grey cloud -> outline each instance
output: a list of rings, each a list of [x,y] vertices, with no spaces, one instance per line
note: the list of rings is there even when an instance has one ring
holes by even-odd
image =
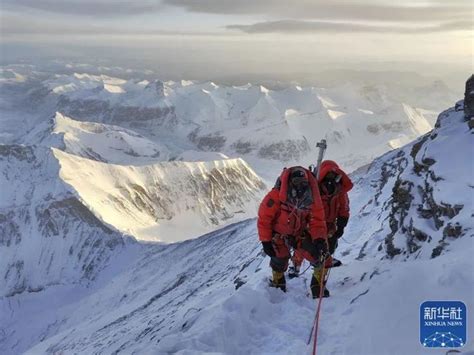
[[[145,36],[168,35],[185,35],[189,36],[198,35],[206,35],[202,33],[179,31],[168,31],[156,29],[146,29],[133,27],[117,26],[86,25],[75,22],[70,22],[46,21],[29,17],[24,17],[17,15],[9,15],[7,16],[2,16],[2,20],[0,23],[0,30],[3,36],[8,36],[23,35],[27,36],[46,35],[53,37],[76,36],[99,36],[103,35],[110,36]]]
[[[3,0],[2,5],[5,9],[12,10],[33,9],[56,13],[93,16],[113,16],[134,15],[146,13],[154,11],[158,11],[164,7],[159,0],[135,0],[137,1],[115,0]]]
[[[55,13],[92,16],[121,16],[142,14],[161,11],[165,6],[179,7],[190,12],[216,14],[243,15],[260,15],[278,18],[325,20],[354,20],[412,22],[449,21],[458,21],[471,19],[473,7],[471,0],[412,0],[409,6],[395,5],[394,1],[372,0],[360,0],[356,1],[338,0],[298,0],[293,2],[286,0],[132,0],[2,0],[2,6],[5,10],[22,11],[26,9],[40,10]]]
[[[154,36],[165,35],[170,36],[175,35],[198,36],[206,35],[219,36],[225,36],[227,32],[209,33],[185,31],[169,31],[158,29],[154,29],[120,26],[85,25],[81,23],[70,22],[47,21],[29,16],[8,15],[2,17],[0,24],[0,31],[5,36],[26,35],[24,36],[46,35],[54,37],[75,36],[113,36],[117,37],[130,36]],[[230,30],[235,30],[245,33],[327,33],[368,32],[379,33],[421,33],[472,29],[472,23],[468,21],[449,22],[435,26],[413,27],[377,26],[355,23],[336,23],[316,21],[282,20],[263,22],[247,25],[230,25],[225,27]]]
[[[379,33],[426,33],[461,30],[472,30],[473,26],[472,21],[466,21],[448,22],[432,26],[412,27],[369,25],[354,23],[335,23],[316,21],[280,20],[282,21],[274,21],[262,22],[249,25],[228,25],[226,29],[237,30],[248,33],[318,33],[331,32],[335,33],[352,32]]]
[[[181,7],[191,12],[210,13],[217,14],[262,15],[298,19],[331,20],[357,20],[380,21],[415,22],[446,21],[455,21],[471,19],[472,4],[470,0],[447,0],[443,2],[437,0],[433,3],[425,3],[427,1],[413,0],[409,6],[393,5],[394,2],[384,2],[380,0],[351,1],[337,0],[302,0],[291,2],[286,0],[162,0],[166,4]]]

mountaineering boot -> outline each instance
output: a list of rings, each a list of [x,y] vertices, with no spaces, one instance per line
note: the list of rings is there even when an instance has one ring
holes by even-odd
[[[329,297],[330,295],[329,291],[325,286],[324,277],[325,275],[321,275],[321,268],[317,267],[315,267],[313,271],[313,273],[310,286],[313,299],[320,298],[321,286],[322,283],[324,288],[322,296],[325,297]],[[326,274],[326,269],[324,273],[325,274]],[[323,280],[321,283],[321,279]]]
[[[274,271],[273,269],[272,274],[273,278],[270,281],[270,286],[273,287],[281,289],[284,292],[286,292],[286,280],[283,272]]]
[[[289,267],[288,275],[290,279],[294,278],[299,276],[300,268],[299,266],[294,265]]]
[[[326,258],[325,264],[325,268],[328,269],[330,268],[342,266],[342,262],[341,261],[337,259],[332,256],[330,256]]]
[[[338,267],[342,265],[342,262],[339,260],[333,257],[332,258],[332,262],[331,267]]]
[[[313,276],[311,280],[311,288],[312,298],[315,299],[319,298],[320,294],[320,285],[319,283],[314,276]],[[325,287],[324,286],[323,294],[323,298],[329,297],[330,295],[330,294],[329,290]]]

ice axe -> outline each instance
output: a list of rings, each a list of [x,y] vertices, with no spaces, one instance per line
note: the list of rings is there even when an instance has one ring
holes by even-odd
[[[318,180],[319,178],[319,174],[320,168],[324,155],[325,151],[327,148],[327,144],[325,139],[323,139],[315,145],[317,146],[315,147],[319,148],[319,152],[318,157],[317,164],[316,166],[312,165],[312,171]]]

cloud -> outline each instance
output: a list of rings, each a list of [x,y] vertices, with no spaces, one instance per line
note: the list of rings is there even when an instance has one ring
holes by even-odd
[[[136,36],[146,37],[163,35],[168,36],[204,36],[208,35],[215,36],[225,36],[226,32],[213,33],[174,30],[170,31],[159,29],[112,25],[107,26],[72,22],[63,22],[43,20],[29,16],[9,15],[1,17],[0,32],[6,37],[18,35],[28,36],[47,35],[53,37],[76,36],[113,36],[117,37]],[[317,21],[281,20],[255,23],[247,25],[237,24],[225,26],[229,30],[236,30],[247,34],[280,33],[290,34],[311,33],[406,33],[412,34],[417,33],[427,33],[447,31],[466,30],[472,29],[472,23],[468,21],[449,22],[434,26],[423,26],[411,27],[375,25],[370,25],[358,23],[341,23]]]
[[[113,17],[156,13],[171,7],[180,8],[188,12],[224,15],[238,15],[263,16],[267,19],[279,20],[284,19],[330,21],[345,21],[420,22],[431,22],[471,20],[473,8],[471,0],[400,0],[396,2],[389,0],[298,0],[291,3],[287,0],[2,0],[2,8],[15,12],[22,12],[26,10],[40,10],[46,12],[82,16]]]
[[[409,2],[409,6],[395,5],[393,1],[373,0],[350,1],[344,0],[300,0],[289,3],[287,0],[168,0],[163,0],[164,4],[181,7],[190,12],[237,15],[261,15],[279,18],[326,20],[353,20],[408,22],[457,21],[470,19],[472,8],[471,0],[449,0],[445,1],[437,0],[431,3],[424,0],[413,0]]]
[[[473,7],[471,0],[400,0],[396,2],[389,0],[298,0],[290,3],[286,0],[99,0],[2,0],[2,10],[6,10],[6,15],[2,13],[2,34],[44,34],[59,36],[67,34],[88,35],[100,34],[119,35],[134,35],[185,34],[192,35],[193,26],[197,29],[196,34],[202,35],[202,29],[207,27],[201,25],[199,18],[195,16],[189,21],[183,16],[169,15],[168,23],[175,23],[173,17],[180,20],[187,28],[186,33],[177,30],[170,31],[170,26],[157,21],[153,23],[149,18],[146,23],[137,23],[134,18],[127,27],[127,16],[156,13],[172,7],[188,12],[220,15],[220,27],[223,21],[235,22],[235,14],[249,17],[241,23],[226,25],[226,29],[249,33],[345,33],[349,32],[382,33],[424,33],[473,29],[472,15]],[[214,35],[226,35],[226,31],[216,32],[210,24],[207,29]],[[232,20],[223,15],[233,15]],[[70,15],[67,22],[64,15]],[[161,25],[163,29],[154,29]],[[252,23],[261,19],[265,21]]]
[[[327,33],[359,32],[370,33],[405,33],[409,34],[441,32],[445,31],[468,30],[472,29],[473,25],[471,21],[466,21],[448,22],[437,25],[424,26],[420,27],[369,25],[357,23],[342,23],[315,21],[283,20],[278,21],[273,21],[261,22],[249,25],[230,25],[225,28],[232,30],[239,30],[248,33]]]
[[[143,14],[160,10],[164,7],[159,0],[135,0],[131,1],[123,0],[2,0],[2,6],[6,9],[15,11],[20,11],[26,9],[40,10],[53,13],[79,15],[94,16],[109,16],[107,17]]]
[[[119,23],[115,23],[107,26],[105,25],[87,24],[74,21],[67,22],[61,21],[50,21],[30,16],[22,16],[14,14],[2,16],[0,24],[0,32],[5,38],[19,36],[26,37],[47,36],[52,38],[67,37],[71,38],[76,36],[87,37],[101,36],[120,37],[129,37],[176,36],[204,36],[208,35],[217,36],[224,36],[226,33],[213,33],[178,30],[166,30],[147,27],[128,26],[124,26]]]

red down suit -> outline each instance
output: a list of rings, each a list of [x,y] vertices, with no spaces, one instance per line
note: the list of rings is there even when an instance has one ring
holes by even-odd
[[[285,271],[287,268],[290,255],[289,245],[295,249],[300,250],[302,256],[311,261],[313,261],[310,253],[302,247],[304,239],[309,243],[313,240],[320,239],[327,240],[327,235],[326,220],[323,206],[318,186],[316,179],[310,171],[301,167],[296,168],[304,170],[311,190],[311,203],[304,208],[298,208],[291,204],[288,197],[289,183],[289,177],[292,168],[284,169],[280,177],[280,185],[273,188],[264,198],[259,207],[257,224],[258,228],[259,241],[266,242],[272,241],[276,254],[276,258],[272,258],[271,265],[274,270]],[[275,262],[278,258],[281,265],[275,268]]]

